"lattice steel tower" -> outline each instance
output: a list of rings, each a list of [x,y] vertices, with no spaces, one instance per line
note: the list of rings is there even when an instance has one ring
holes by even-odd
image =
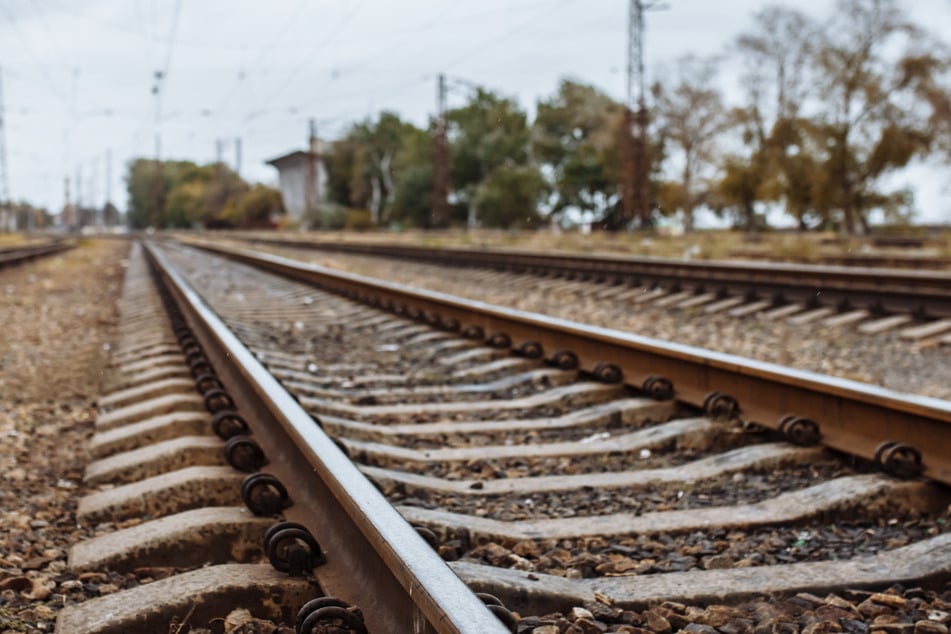
[[[9,173],[8,169],[5,136],[4,109],[4,102],[2,80],[2,67],[0,67],[0,231],[5,231],[9,229],[8,225],[9,221],[8,215],[10,211],[9,207],[10,199]]]
[[[440,228],[448,226],[450,220],[448,198],[450,186],[450,153],[447,135],[448,131],[447,112],[447,89],[446,78],[444,74],[439,74],[437,84],[437,115],[434,123],[433,136],[431,214],[430,225],[435,228]]]
[[[666,4],[659,2],[645,2],[641,0],[629,0],[626,100],[624,118],[624,160],[622,182],[622,211],[625,223],[636,217],[641,228],[650,226],[649,178],[650,164],[647,138],[648,116],[645,98],[644,44],[645,21],[644,14],[645,10],[666,8]]]

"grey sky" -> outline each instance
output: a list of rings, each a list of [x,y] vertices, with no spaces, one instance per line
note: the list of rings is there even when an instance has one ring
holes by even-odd
[[[126,198],[122,176],[131,157],[154,157],[156,125],[155,71],[168,68],[160,84],[161,156],[207,162],[215,159],[216,139],[224,140],[224,158],[233,165],[235,137],[242,137],[244,177],[274,183],[277,175],[262,161],[304,145],[309,117],[317,118],[321,138],[333,139],[351,122],[388,108],[424,126],[434,107],[435,75],[442,71],[516,97],[527,108],[555,91],[559,79],[568,76],[590,83],[621,100],[625,90],[626,0],[388,0],[0,0],[0,63],[6,107],[6,136],[12,195],[58,211],[63,202],[63,177],[82,175],[82,200],[101,204],[106,194],[106,154],[112,151],[112,200],[124,209]],[[750,0],[669,0],[669,9],[648,14],[647,56],[648,72],[687,53],[710,54],[724,51],[736,34],[748,26],[751,13],[767,3]],[[918,205],[923,221],[948,220],[951,202],[947,167],[911,170],[909,177],[918,189]],[[951,1],[908,0],[913,19],[939,33],[951,26]],[[831,0],[802,0],[789,3],[818,18],[828,13]],[[450,105],[463,102],[462,92],[450,96]],[[727,85],[732,71],[728,66],[723,73]]]

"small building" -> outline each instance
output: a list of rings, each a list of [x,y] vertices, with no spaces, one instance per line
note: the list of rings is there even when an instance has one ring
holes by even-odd
[[[297,150],[265,162],[278,170],[279,187],[288,218],[298,222],[303,229],[314,224],[319,225],[318,209],[320,208],[320,201],[325,198],[327,190],[327,174],[321,158],[330,149],[329,145],[311,138],[311,151]]]

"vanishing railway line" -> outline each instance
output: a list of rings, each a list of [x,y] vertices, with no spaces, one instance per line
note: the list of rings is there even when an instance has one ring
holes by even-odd
[[[607,330],[480,304],[242,250],[162,244],[148,247],[154,278],[138,250],[131,259],[123,306],[122,339],[92,445],[86,480],[103,488],[80,502],[79,521],[93,523],[149,520],[74,546],[69,563],[76,570],[173,568],[176,575],[65,609],[57,625],[60,632],[162,631],[174,616],[204,623],[236,605],[281,622],[310,619],[298,632],[324,623],[369,632],[522,632],[671,631],[694,623],[714,628],[703,605],[768,595],[816,597],[834,591],[836,608],[870,621],[893,609],[896,622],[920,617],[897,610],[903,594],[874,594],[894,583],[922,586],[917,600],[951,580],[951,534],[947,521],[951,472],[951,404]],[[773,610],[768,616],[778,625],[806,617]],[[326,598],[295,615],[302,603],[324,594]],[[735,620],[753,619],[732,607]],[[946,615],[935,602],[936,624]]]
[[[739,317],[761,311],[778,310],[783,316],[794,315],[805,321],[826,320],[833,324],[869,323],[869,332],[879,331],[871,322],[887,317],[892,327],[907,323],[913,318],[925,321],[951,319],[951,275],[944,271],[913,271],[876,268],[731,261],[690,261],[656,258],[548,253],[502,249],[431,248],[400,245],[257,238],[253,242],[265,245],[392,258],[448,266],[488,269],[605,284],[642,291],[639,301],[662,301],[670,307],[698,308],[708,314],[727,312]]]
[[[73,246],[68,242],[63,240],[55,240],[50,241],[5,248],[0,249],[0,269],[21,264],[43,257],[60,253]]]

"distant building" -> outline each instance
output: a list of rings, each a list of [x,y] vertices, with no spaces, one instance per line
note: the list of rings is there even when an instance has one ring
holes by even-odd
[[[9,208],[0,201],[0,232],[11,232],[17,230],[16,224],[16,214],[14,210]]]
[[[79,229],[80,223],[80,211],[78,207],[71,203],[67,202],[62,209],[59,215],[59,225],[69,231],[74,231]]]
[[[320,219],[317,214],[320,207],[320,201],[325,200],[327,193],[327,173],[319,157],[325,156],[330,149],[330,145],[312,138],[310,151],[295,151],[265,162],[278,170],[280,191],[288,218],[297,221],[304,228],[312,224],[319,224]]]

